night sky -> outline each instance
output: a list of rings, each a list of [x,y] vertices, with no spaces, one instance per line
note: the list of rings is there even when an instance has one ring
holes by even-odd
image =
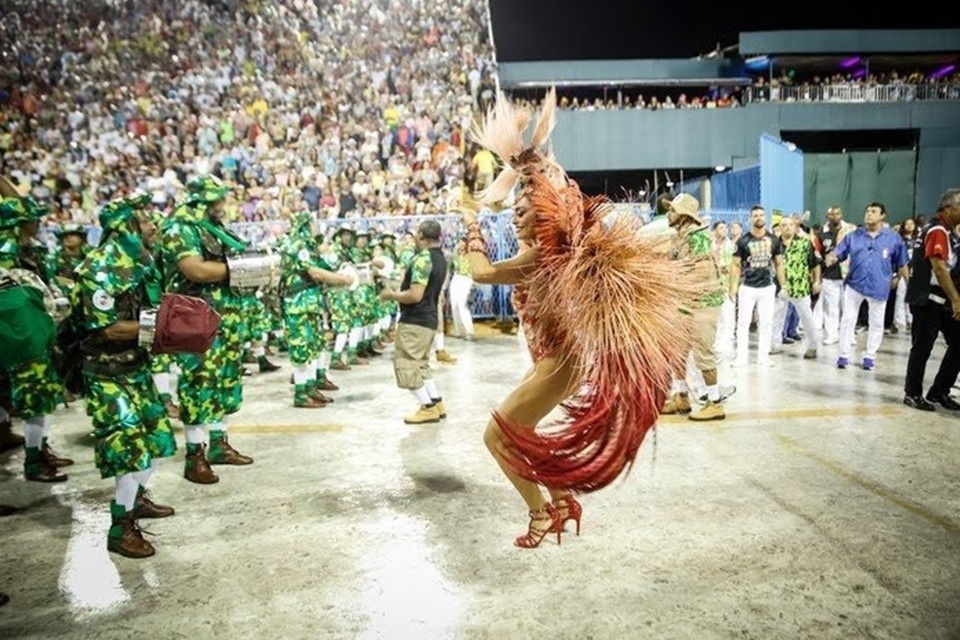
[[[788,3],[773,3],[768,6],[714,2],[705,4],[636,0],[490,0],[496,54],[500,61],[647,58],[687,58],[712,51],[719,43],[724,47],[736,44],[740,31],[777,30],[885,28],[960,28],[960,18],[946,19],[943,14],[948,5],[921,0],[885,9],[879,4],[858,13],[837,13],[837,2],[811,1],[793,4],[803,13],[790,13]]]

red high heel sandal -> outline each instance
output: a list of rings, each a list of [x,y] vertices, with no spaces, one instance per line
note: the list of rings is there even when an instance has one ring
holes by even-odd
[[[529,512],[530,520],[527,533],[516,538],[514,543],[516,547],[527,548],[535,548],[539,546],[547,534],[556,532],[557,536],[557,545],[561,542],[562,525],[560,513],[548,502],[543,508]],[[535,527],[534,523],[549,523],[545,528]]]
[[[563,532],[566,522],[573,520],[576,525],[576,535],[580,536],[580,523],[582,515],[582,506],[572,495],[568,495],[561,498],[556,499],[554,506],[559,516],[559,521],[558,530]],[[566,516],[560,515],[563,510],[568,511]]]

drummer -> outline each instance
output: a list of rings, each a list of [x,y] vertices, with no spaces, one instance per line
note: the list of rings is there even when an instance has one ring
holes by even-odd
[[[289,234],[281,248],[282,258],[282,281],[285,333],[288,343],[289,356],[294,368],[294,408],[321,408],[334,400],[322,393],[327,382],[323,354],[326,347],[320,320],[323,296],[322,285],[349,286],[354,281],[351,277],[334,271],[328,263],[319,256],[312,231],[314,218],[310,212],[304,210],[293,217]]]
[[[253,459],[240,453],[230,445],[227,433],[227,416],[239,410],[242,400],[241,358],[242,342],[238,301],[231,291],[229,280],[228,255],[243,252],[247,245],[222,225],[223,205],[229,191],[215,176],[200,176],[189,181],[187,199],[177,204],[163,231],[161,255],[165,291],[205,298],[222,317],[221,327],[210,349],[204,354],[181,354],[178,364],[181,371],[178,382],[180,417],[184,425],[187,445],[184,476],[189,481],[200,484],[211,484],[220,481],[209,465],[250,465]],[[205,443],[209,433],[209,455]]]
[[[334,339],[331,370],[349,370],[352,364],[366,364],[368,361],[357,358],[357,348],[360,332],[353,299],[353,292],[348,288],[332,288],[327,291],[326,297],[331,329]],[[327,251],[321,251],[321,256],[333,270],[356,273],[351,254],[355,233],[353,227],[348,223],[340,226],[333,232],[332,241]]]
[[[362,273],[362,278],[360,284],[354,292],[355,313],[359,324],[360,332],[357,348],[357,357],[366,359],[382,356],[383,350],[374,347],[378,317],[377,288],[373,280],[371,270],[373,257],[373,247],[370,243],[372,233],[367,229],[359,229],[356,234],[356,241],[350,252],[353,263]]]
[[[56,280],[67,292],[75,279],[74,271],[83,261],[90,250],[90,246],[87,242],[87,231],[83,224],[79,223],[69,222],[61,225],[54,232],[58,240],[57,250],[50,256],[48,273],[50,282]]]
[[[141,194],[130,198],[114,200],[102,209],[99,219],[103,234],[100,244],[76,270],[83,327],[88,331],[83,339],[84,375],[87,390],[86,409],[92,420],[96,439],[95,462],[102,478],[115,478],[115,496],[110,505],[111,525],[107,534],[107,550],[132,558],[144,558],[154,555],[154,547],[143,538],[136,521],[142,518],[162,518],[174,515],[174,508],[153,503],[146,489],[160,459],[175,455],[176,443],[169,418],[151,376],[149,352],[138,343],[141,310],[158,307],[161,295],[161,281],[149,249],[156,235],[156,228],[143,208],[150,200],[150,194]]]
[[[378,277],[377,295],[384,288],[384,279],[397,279],[397,257],[394,244],[395,236],[392,232],[385,230],[380,230],[375,239],[373,255]],[[400,309],[395,301],[387,300],[380,300],[379,295],[375,302],[377,311],[376,334],[374,348],[382,352],[386,348],[384,343],[393,325],[393,319]],[[381,262],[379,258],[386,258]]]
[[[25,456],[24,475],[27,480],[39,482],[61,482],[67,480],[67,475],[59,472],[59,468],[73,464],[73,460],[60,457],[53,453],[48,442],[52,414],[63,399],[63,386],[54,369],[49,350],[46,356],[16,365],[8,371],[13,413],[19,416],[23,422]],[[0,268],[13,269],[26,269],[45,281],[47,275],[44,247],[37,239],[40,219],[47,213],[46,207],[39,206],[29,197],[19,197],[3,179],[4,195],[0,201]],[[0,414],[0,422],[6,416]]]

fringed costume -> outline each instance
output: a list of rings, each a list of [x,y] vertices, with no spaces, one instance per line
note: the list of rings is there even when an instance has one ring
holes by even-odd
[[[529,111],[510,104],[502,94],[475,135],[478,143],[496,153],[505,168],[480,197],[485,204],[499,203],[518,185],[515,210],[518,235],[534,253],[525,260],[523,254],[494,266],[485,259],[486,244],[477,222],[468,223],[468,241],[477,280],[515,285],[513,299],[535,365],[551,358],[562,363],[550,371],[574,367],[569,377],[557,376],[556,384],[561,386],[563,418],[549,427],[525,423],[499,409],[493,415],[506,446],[501,449],[502,462],[519,477],[551,489],[551,493],[587,493],[606,487],[632,465],[644,437],[654,425],[668,393],[673,371],[680,367],[691,346],[688,311],[703,292],[686,256],[671,255],[674,245],[669,238],[638,235],[640,223],[634,216],[618,216],[613,203],[604,197],[585,197],[546,148],[554,124],[555,92],[548,93],[529,146],[522,138],[532,119]]]

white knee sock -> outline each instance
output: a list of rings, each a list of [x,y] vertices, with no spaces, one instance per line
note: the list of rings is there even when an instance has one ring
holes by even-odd
[[[350,330],[348,338],[348,349],[355,350],[358,345],[360,339],[361,329],[359,328],[354,328]]]
[[[424,387],[426,391],[432,402],[438,401],[441,397],[436,384],[435,380],[433,378],[424,380]]]
[[[138,472],[139,485],[145,489],[152,476],[157,469],[160,463],[160,459],[154,457],[151,461],[151,465],[148,469]]]
[[[154,373],[152,377],[158,393],[167,395],[171,394],[170,387],[171,382],[169,373],[163,372],[161,373]]]
[[[226,433],[228,429],[228,416],[224,416],[216,425],[211,425],[211,430],[215,429]]]
[[[434,351],[440,351],[444,350],[445,343],[444,339],[444,335],[442,331],[438,331],[435,335],[433,342]]]
[[[23,422],[23,429],[25,441],[25,447],[30,448],[39,448],[42,444],[45,420],[46,416],[27,418]]]
[[[116,484],[115,501],[129,512],[133,510],[139,485],[137,474],[133,473],[126,473],[115,478]]]
[[[334,353],[338,354],[342,353],[347,343],[347,334],[337,334],[335,341],[334,348]]]
[[[0,408],[0,422],[8,421],[10,417],[7,411],[1,407]]]
[[[294,378],[294,384],[298,386],[305,385],[309,379],[308,376],[309,365],[296,365],[293,372]]]
[[[192,444],[204,444],[206,441],[206,427],[203,425],[185,425],[185,438],[187,443]]]
[[[688,393],[688,388],[687,384],[685,380],[674,380],[672,384],[672,393]]]
[[[712,402],[719,402],[720,398],[719,386],[715,384],[716,385],[709,385],[705,388],[707,388],[708,399]]]
[[[325,350],[320,353],[319,364],[320,362],[319,368],[325,371],[328,369],[331,361],[331,354],[329,350]]]
[[[252,347],[252,352],[254,356],[258,358],[265,356],[265,349],[263,344],[258,344]]]
[[[427,391],[425,386],[421,386],[420,388],[412,391],[417,400],[422,406],[426,406],[432,404],[432,401]]]

